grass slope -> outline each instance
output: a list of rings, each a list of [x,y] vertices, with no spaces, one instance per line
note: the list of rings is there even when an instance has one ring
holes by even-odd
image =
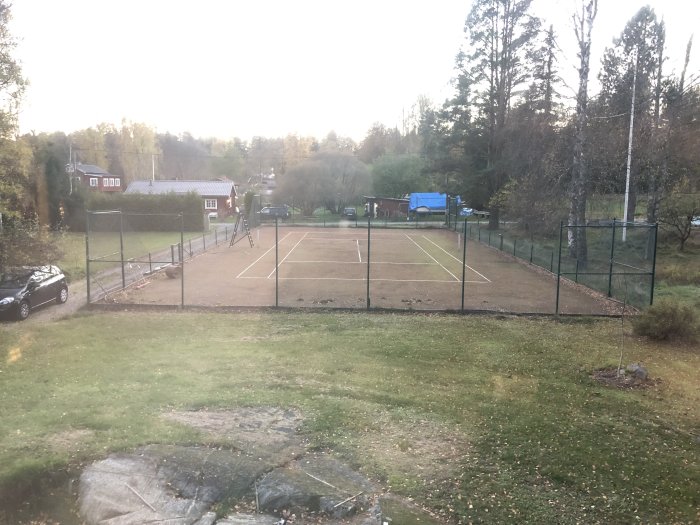
[[[274,405],[299,407],[307,417],[303,430],[313,447],[332,450],[395,493],[411,497],[451,522],[588,523],[697,522],[700,503],[700,419],[699,346],[656,345],[625,335],[625,362],[642,361],[661,383],[653,389],[622,391],[601,386],[590,379],[593,369],[618,363],[621,339],[620,320],[581,320],[564,323],[548,319],[333,313],[202,314],[197,313],[120,313],[84,315],[45,326],[0,324],[0,421],[0,485],[5,493],[50,471],[67,470],[116,450],[127,450],[145,443],[208,443],[211,439],[159,416],[171,409],[222,409],[238,406]]]

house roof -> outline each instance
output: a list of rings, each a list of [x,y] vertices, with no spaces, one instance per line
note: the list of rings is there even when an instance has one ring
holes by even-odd
[[[145,181],[133,181],[128,186],[125,193],[138,193],[158,195],[171,193],[180,194],[186,194],[192,192],[205,197],[229,197],[236,194],[233,181],[193,181],[171,180],[147,180]]]
[[[98,166],[94,165],[84,164],[78,163],[75,168],[78,172],[88,175],[100,177],[105,176],[111,176],[111,174],[105,170]]]

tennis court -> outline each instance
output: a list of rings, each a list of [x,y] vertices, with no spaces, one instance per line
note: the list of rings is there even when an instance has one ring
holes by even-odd
[[[466,251],[461,234],[442,229],[376,229],[344,228],[260,227],[252,231],[253,247],[244,236],[236,245],[220,244],[185,263],[183,278],[168,278],[164,272],[155,273],[124,291],[111,295],[108,300],[121,303],[223,307],[252,306],[369,308],[387,308],[425,310],[482,310],[523,313],[555,313],[556,277],[477,242],[467,241]],[[561,313],[602,314],[617,313],[618,305],[581,287],[565,284],[560,287],[559,309]]]

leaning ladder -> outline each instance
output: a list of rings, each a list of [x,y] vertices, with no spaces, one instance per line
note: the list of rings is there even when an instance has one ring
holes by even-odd
[[[241,226],[241,224],[249,241],[251,247],[255,246],[253,240],[248,223],[243,213],[239,213],[235,224],[229,247],[233,246],[239,241],[243,240],[243,236],[237,239],[236,238]]]

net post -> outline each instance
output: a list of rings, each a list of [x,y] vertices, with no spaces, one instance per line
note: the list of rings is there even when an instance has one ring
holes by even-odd
[[[275,216],[275,307],[279,307],[279,269],[278,246],[278,218],[279,217]]]

